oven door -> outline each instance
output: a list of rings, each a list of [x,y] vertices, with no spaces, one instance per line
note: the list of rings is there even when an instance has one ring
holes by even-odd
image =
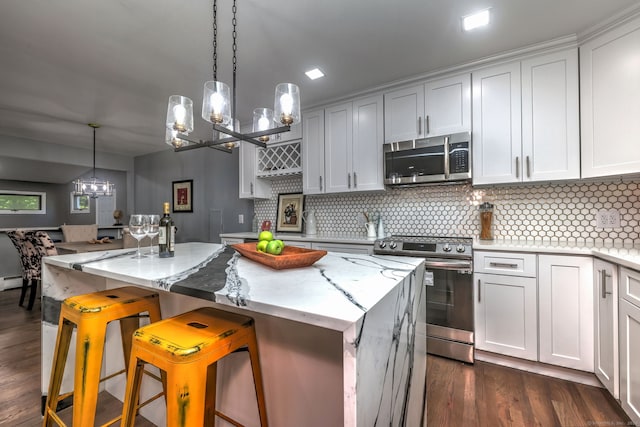
[[[426,259],[425,279],[427,307],[427,324],[460,331],[460,337],[454,336],[450,339],[473,342],[474,320],[472,267],[471,260],[454,260]]]

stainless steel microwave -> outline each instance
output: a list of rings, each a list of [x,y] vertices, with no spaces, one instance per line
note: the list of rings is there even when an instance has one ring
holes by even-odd
[[[467,132],[407,141],[388,143],[384,143],[384,155],[385,185],[412,185],[424,183],[431,183],[470,180],[472,176],[471,171],[471,134]]]

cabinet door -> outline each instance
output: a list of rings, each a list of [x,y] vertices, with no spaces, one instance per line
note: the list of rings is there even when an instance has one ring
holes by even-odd
[[[522,61],[522,147],[523,163],[522,175],[524,181],[541,181],[567,179],[578,179],[580,175],[580,156],[578,94],[578,61],[577,48],[536,57]]]
[[[324,109],[305,112],[303,115],[303,141],[301,145],[302,164],[303,172],[303,194],[319,194],[324,192],[324,132],[325,128],[324,123]]]
[[[416,139],[414,138],[424,137],[424,125],[422,119],[424,115],[424,86],[420,85],[387,93],[384,96],[384,124],[385,142],[393,142]]]
[[[352,167],[353,189],[360,191],[380,190],[384,189],[383,148],[383,96],[379,95],[353,102],[353,134]]]
[[[351,169],[352,157],[353,121],[352,102],[343,104],[325,109],[325,177],[326,184],[325,193],[352,191],[353,187],[353,178]]]
[[[321,250],[325,250],[331,252],[338,252],[360,254],[373,254],[373,244],[369,245],[350,244],[338,243],[316,242],[311,242],[311,249]]]
[[[595,258],[594,263],[594,297],[595,331],[594,336],[595,354],[594,367],[596,376],[615,398],[619,398],[618,319],[618,286],[617,267],[613,264]]]
[[[521,103],[520,62],[483,69],[473,73],[472,78],[473,90],[472,94],[473,114],[473,184],[484,184],[518,182],[522,180],[521,137]]]
[[[539,323],[539,361],[570,368],[593,372],[594,368],[594,310],[593,263],[590,257],[545,255],[538,255]]]
[[[638,100],[640,96],[640,63],[637,59],[640,55],[640,18],[637,18],[604,34],[589,40],[580,47],[581,151],[582,178],[605,176],[640,172],[640,152],[635,136],[640,135],[640,104]]]
[[[640,319],[640,307],[632,304],[628,300],[620,299],[619,304],[620,358],[620,401],[623,408],[635,425],[640,425],[640,362]]]
[[[272,186],[270,181],[256,178],[257,166],[257,147],[249,143],[241,143],[239,149],[239,198],[260,199],[267,199],[271,197]]]
[[[434,136],[443,135],[460,132],[467,132],[471,131],[471,77],[469,73],[461,75],[429,82],[425,84],[425,135],[430,136]]]
[[[476,348],[511,356],[537,361],[538,352],[537,341],[537,307],[536,294],[537,282],[535,278],[494,275],[481,273],[473,275],[477,286],[475,304],[475,316]]]

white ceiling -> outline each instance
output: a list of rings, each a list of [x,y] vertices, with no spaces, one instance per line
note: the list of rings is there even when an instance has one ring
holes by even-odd
[[[133,156],[166,149],[163,126],[168,96],[177,93],[194,99],[196,129],[194,137],[209,138],[209,125],[199,118],[202,84],[212,76],[212,0],[1,0],[0,15],[0,137],[13,137],[90,148],[93,138],[87,122],[100,122],[96,149]],[[249,121],[253,107],[272,106],[275,83],[292,82],[300,85],[303,108],[394,81],[475,60],[501,52],[585,30],[638,4],[635,0],[273,0],[238,0],[238,113],[243,124]],[[219,79],[231,84],[230,0],[219,0]],[[492,26],[472,33],[462,33],[459,17],[484,7],[492,7]],[[316,65],[326,72],[326,78],[310,82],[302,73]]]

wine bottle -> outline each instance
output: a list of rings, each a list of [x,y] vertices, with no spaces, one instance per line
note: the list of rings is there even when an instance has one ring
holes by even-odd
[[[175,228],[174,223],[169,214],[170,210],[170,204],[166,201],[163,205],[164,216],[160,219],[158,239],[159,245],[159,257],[162,258],[173,257],[175,249]]]

